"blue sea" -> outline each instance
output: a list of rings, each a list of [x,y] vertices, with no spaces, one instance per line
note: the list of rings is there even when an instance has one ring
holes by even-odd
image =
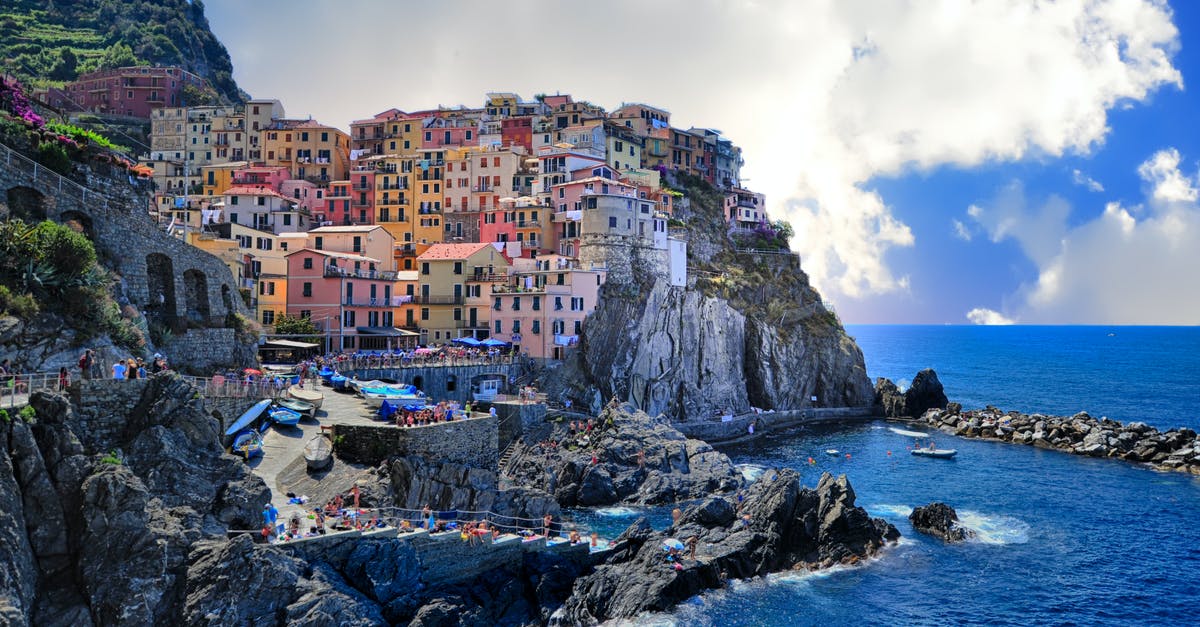
[[[1200,479],[1117,461],[1092,459],[1029,447],[935,435],[938,447],[959,449],[955,461],[915,458],[905,449],[914,439],[892,429],[927,431],[911,425],[880,421],[863,424],[810,428],[767,441],[724,449],[749,477],[783,467],[796,468],[811,487],[824,471],[848,475],[863,508],[894,523],[904,536],[901,543],[865,565],[814,574],[781,574],[739,583],[694,597],[669,614],[641,617],[641,623],[695,625],[936,625],[959,624],[1054,625],[1171,625],[1200,623]],[[1200,328],[853,326],[848,329],[864,350],[870,375],[908,381],[922,367],[935,367],[951,399],[972,407],[994,404],[1004,409],[1069,414],[1081,410],[1122,420],[1142,420],[1163,428],[1184,425],[1199,428]],[[980,531],[978,539],[954,546],[914,532],[906,518],[912,507],[942,500],[957,509],[964,524]],[[644,512],[658,528],[669,524],[669,509],[613,508],[585,513],[586,522],[614,534]],[[842,453],[836,458],[822,453],[830,447]]]

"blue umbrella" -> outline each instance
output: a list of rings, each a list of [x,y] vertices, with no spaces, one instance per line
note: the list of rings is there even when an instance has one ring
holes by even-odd
[[[488,338],[480,342],[481,345],[491,347],[495,347],[506,346],[509,344],[503,341],[497,340],[493,338]]]
[[[453,340],[453,343],[456,343],[469,346],[480,346],[481,342],[473,337],[467,336],[465,337],[461,337]]]
[[[674,549],[680,551],[684,550],[685,546],[680,540],[673,538],[669,538],[663,541],[663,546],[664,550]]]

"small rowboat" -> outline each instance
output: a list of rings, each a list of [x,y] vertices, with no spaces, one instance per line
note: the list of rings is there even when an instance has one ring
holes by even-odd
[[[277,424],[287,426],[293,426],[297,425],[301,417],[300,413],[284,407],[277,407],[268,411],[271,420]]]
[[[276,405],[298,412],[304,416],[311,417],[315,417],[316,407],[314,404],[296,399],[290,398],[282,398],[275,401]]]
[[[343,390],[347,388],[349,379],[341,374],[336,374],[330,378],[329,381],[331,386],[336,390]]]
[[[233,436],[239,432],[248,428],[254,421],[258,419],[271,403],[270,399],[263,399],[248,409],[235,421],[229,426],[225,433],[226,436]]]
[[[950,459],[956,456],[957,451],[953,449],[915,448],[911,450],[911,455],[943,459]]]
[[[263,454],[262,441],[261,437],[256,430],[251,430],[239,434],[235,439],[231,450],[236,454],[240,455],[247,459]]]
[[[304,455],[307,465],[310,470],[321,470],[329,466],[332,462],[332,445],[329,439],[322,435],[318,435],[308,441],[304,448]]]
[[[320,408],[323,401],[323,394],[314,390],[303,388],[294,385],[288,388],[287,395],[288,397],[312,404],[316,408]]]

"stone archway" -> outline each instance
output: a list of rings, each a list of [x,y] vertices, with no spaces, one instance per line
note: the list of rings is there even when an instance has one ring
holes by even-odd
[[[19,219],[29,222],[39,222],[47,219],[50,213],[49,209],[50,199],[34,188],[22,186],[17,186],[7,189],[6,200],[8,208],[8,219]]]
[[[89,240],[96,241],[94,226],[91,217],[84,213],[72,210],[62,212],[59,217],[59,222],[78,232],[84,234]]]
[[[161,322],[169,324],[174,322],[176,314],[176,301],[173,263],[170,257],[161,253],[150,253],[146,258],[147,299],[146,310],[150,318],[156,318]]]
[[[225,308],[226,315],[234,314],[236,310],[232,299],[231,290],[228,284],[221,284],[221,292],[222,302]]]
[[[207,323],[211,316],[207,281],[207,277],[201,270],[189,269],[183,273],[186,307],[186,315],[189,322]]]

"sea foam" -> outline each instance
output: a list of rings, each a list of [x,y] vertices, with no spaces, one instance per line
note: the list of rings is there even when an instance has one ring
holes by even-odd
[[[984,514],[977,512],[965,510],[958,512],[959,522],[963,526],[976,532],[975,541],[985,544],[997,545],[1024,544],[1028,542],[1029,538],[1030,525],[1019,519],[1009,516]]]

